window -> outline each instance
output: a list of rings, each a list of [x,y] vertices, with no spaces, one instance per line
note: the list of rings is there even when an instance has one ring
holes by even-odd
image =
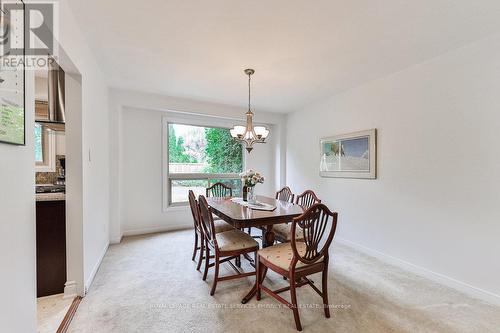
[[[43,163],[43,143],[42,126],[39,124],[35,124],[35,160],[37,164],[42,163]]]
[[[242,145],[231,137],[229,128],[192,125],[167,121],[164,125],[167,139],[167,188],[168,206],[186,205],[188,201],[188,191],[193,190],[196,195],[205,194],[206,188],[217,182],[222,182],[232,187],[234,197],[241,193],[241,183],[239,176],[243,169],[243,152]]]
[[[54,133],[49,129],[39,123],[35,123],[35,132],[34,136],[35,146],[35,152],[36,172],[55,172],[55,140]]]

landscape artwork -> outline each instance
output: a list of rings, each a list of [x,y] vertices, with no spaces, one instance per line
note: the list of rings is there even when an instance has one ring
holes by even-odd
[[[320,176],[325,177],[352,178],[376,178],[376,129],[340,135],[330,137],[321,139],[320,144],[321,151],[320,170]]]

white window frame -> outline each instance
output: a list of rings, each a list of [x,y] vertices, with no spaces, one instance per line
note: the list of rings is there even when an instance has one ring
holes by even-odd
[[[48,128],[41,124],[42,132],[42,148],[43,162],[35,162],[35,172],[56,172],[56,139],[55,134],[52,130]]]
[[[162,176],[163,180],[162,184],[163,202],[163,212],[180,209],[186,209],[188,206],[188,202],[176,203],[171,203],[171,180],[187,180],[192,179],[196,180],[225,179],[235,179],[239,178],[239,173],[229,174],[197,173],[173,174],[169,174],[168,138],[168,124],[171,123],[195,126],[218,128],[231,128],[236,124],[243,120],[202,115],[188,114],[179,115],[174,112],[162,117]],[[246,164],[246,156],[242,147],[242,169],[245,170]]]

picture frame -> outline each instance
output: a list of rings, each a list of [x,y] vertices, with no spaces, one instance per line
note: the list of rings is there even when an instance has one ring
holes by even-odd
[[[371,179],[376,179],[377,175],[377,129],[371,129],[369,130],[361,131],[327,137],[320,139],[320,176],[331,178],[348,178]]]
[[[0,67],[0,143],[23,146],[26,145],[26,82],[25,65],[26,53],[25,14],[25,5],[23,1],[17,0],[22,9],[22,23],[18,26],[14,26],[9,24],[10,17],[6,16],[2,6],[0,23],[2,30],[6,29],[14,31],[13,43],[17,42],[21,39],[22,47],[22,54],[16,57],[21,57],[17,63],[16,68],[6,66],[4,61]],[[6,55],[0,54],[1,58]]]

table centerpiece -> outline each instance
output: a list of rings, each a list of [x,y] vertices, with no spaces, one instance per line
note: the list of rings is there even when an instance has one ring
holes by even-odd
[[[243,187],[243,201],[247,201],[252,204],[256,203],[256,196],[254,192],[254,187],[260,183],[264,183],[264,177],[260,173],[250,169],[240,174],[241,179]]]

